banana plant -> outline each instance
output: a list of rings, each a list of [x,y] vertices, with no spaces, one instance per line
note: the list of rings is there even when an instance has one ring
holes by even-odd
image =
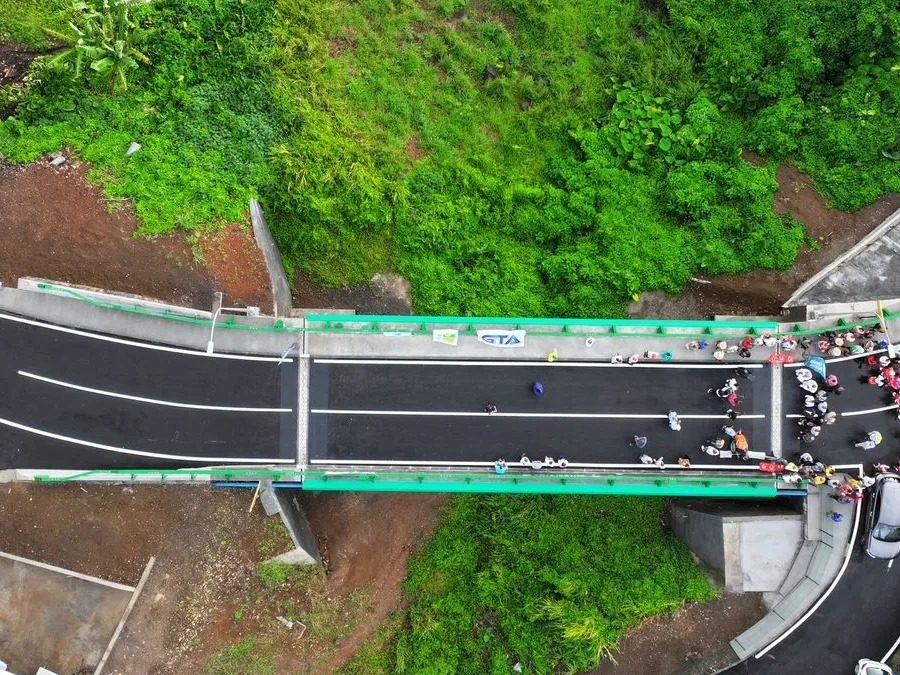
[[[72,68],[74,79],[80,79],[86,62],[93,71],[107,76],[111,91],[126,90],[128,85],[127,72],[138,68],[140,64],[149,65],[151,60],[133,46],[134,29],[138,25],[130,18],[129,9],[143,0],[102,0],[99,5],[91,2],[80,0],[73,4],[74,20],[69,22],[70,35],[47,29],[43,29],[49,35],[65,44],[69,47],[49,61],[49,65],[57,67]]]

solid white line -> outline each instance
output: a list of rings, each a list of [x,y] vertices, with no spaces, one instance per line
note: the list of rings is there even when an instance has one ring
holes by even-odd
[[[445,417],[506,417],[529,418],[583,418],[588,419],[599,418],[658,419],[667,419],[667,414],[637,414],[615,413],[508,413],[500,412],[489,414],[484,412],[428,411],[396,411],[325,409],[311,409],[311,413],[324,414],[390,416],[422,416]],[[679,415],[679,419],[727,419],[727,415],[697,415],[685,414]],[[764,419],[765,415],[741,415],[739,419]]]
[[[899,405],[892,405],[868,410],[864,410],[847,412],[842,412],[840,416],[854,416],[887,411],[897,409]]]
[[[51,384],[95,394],[145,403],[182,408],[219,411],[242,412],[285,413],[292,412],[291,408],[265,408],[222,406],[182,403],[135,396],[86,387],[46,377],[20,370],[19,375]]]
[[[3,313],[0,313],[0,318],[15,322],[104,341],[109,342],[148,349],[204,357],[250,361],[277,362],[282,361],[281,358],[218,353],[209,354],[204,351],[179,348],[141,342],[83,331],[76,329],[50,324]],[[287,358],[282,362],[293,362],[292,358]]]
[[[50,432],[27,426],[13,421],[0,418],[0,424],[45,437],[106,451],[122,454],[182,461],[212,463],[216,462],[231,463],[264,464],[293,464],[295,460],[291,459],[272,459],[225,457],[212,457],[181,455],[175,455],[135,450],[96,443]]]
[[[315,358],[313,362],[327,364],[370,365],[440,365],[463,366],[489,366],[556,367],[620,368],[674,368],[697,369],[734,369],[740,366],[750,369],[758,369],[763,368],[763,364],[742,364],[738,363],[726,364],[707,364],[668,362],[640,362],[634,365],[605,362],[559,361],[554,362],[542,361],[501,361],[479,360],[414,360],[392,359],[339,359],[331,358],[325,359]]]
[[[430,466],[439,467],[494,467],[494,462],[473,461],[465,462],[461,461],[393,460],[324,460],[312,459],[309,463],[322,465],[391,466],[404,467],[413,466],[426,467]],[[637,463],[588,463],[570,462],[568,468],[626,469],[659,470],[654,466]],[[755,465],[700,465],[692,464],[691,469],[714,470],[748,471],[758,474],[762,478],[767,478],[771,475],[761,473]],[[516,460],[508,460],[511,468],[520,466]],[[673,462],[670,466],[673,470],[682,471]],[[529,467],[521,466],[521,468],[531,471]],[[581,474],[571,474],[576,477]],[[535,458],[544,459],[536,455]]]
[[[130,593],[134,591],[135,587],[117,583],[52,565],[29,559],[24,558],[5,552],[0,552],[0,557],[24,564],[33,566],[69,577],[75,578]]]
[[[841,579],[850,561],[852,552],[856,542],[861,511],[860,504],[855,504],[855,517],[853,529],[850,539],[847,545],[843,563],[837,575],[825,592],[804,615],[785,632],[761,651],[755,655],[755,659],[759,659],[774,648],[789,636],[807,620],[824,602],[830,595]],[[859,472],[859,476],[863,475],[863,466],[860,464],[855,466]]]
[[[891,647],[881,659],[881,663],[887,663],[890,658],[894,653],[900,646],[900,637],[898,637]]]
[[[848,356],[830,358],[826,358],[826,363],[835,363],[854,360],[867,357],[871,355],[875,355],[885,353],[887,349],[881,349],[869,352],[865,352]],[[783,364],[785,367],[792,368],[801,367],[805,366],[805,361],[795,361],[797,362]],[[895,347],[900,348],[900,343],[894,345]]]
[[[770,412],[772,416],[772,421],[770,431],[770,450],[773,455],[777,457],[782,457],[782,401],[783,379],[783,369],[781,364],[773,364],[772,382],[770,404]]]

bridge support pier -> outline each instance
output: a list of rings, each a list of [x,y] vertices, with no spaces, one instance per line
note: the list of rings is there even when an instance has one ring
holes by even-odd
[[[295,546],[293,550],[272,558],[271,562],[296,565],[321,565],[322,561],[314,535],[297,497],[298,490],[273,487],[270,481],[263,481],[260,498],[265,512],[269,517],[279,514]]]

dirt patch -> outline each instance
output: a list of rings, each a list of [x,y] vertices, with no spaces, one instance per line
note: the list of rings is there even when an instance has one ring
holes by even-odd
[[[365,620],[346,638],[331,657],[314,672],[326,675],[341,667],[392,613],[403,606],[402,583],[406,575],[408,558],[428,539],[436,525],[439,512],[448,499],[447,495],[427,494],[386,494],[356,493],[339,495],[323,493],[304,495],[304,507],[313,530],[318,533],[322,552],[329,561],[329,585],[336,594],[345,595],[361,588],[368,589],[369,613]]]
[[[243,226],[237,223],[230,223],[222,229],[205,233],[199,236],[197,241],[206,269],[220,287],[227,290],[227,302],[235,306],[256,306],[261,308],[264,313],[274,313],[274,305],[267,268],[249,225]]]
[[[726,646],[731,639],[756,622],[766,613],[759,593],[725,595],[711,602],[687,605],[673,614],[656,616],[647,620],[626,634],[620,641],[618,651],[587,675],[664,675],[673,671],[683,664]]]
[[[344,288],[324,288],[306,276],[297,273],[294,280],[292,291],[294,307],[309,309],[352,309],[361,314],[411,314],[411,302],[408,296],[400,297],[394,293],[383,290],[373,281],[369,283],[355,285]]]
[[[273,521],[265,518],[259,507],[248,513],[252,492],[193,487],[64,485],[52,486],[15,484],[0,490],[0,550],[127,584],[136,584],[150,555],[157,556],[156,566],[106,671],[112,675],[176,675],[201,672],[210,655],[245,638],[260,635],[277,657],[278,672],[332,673],[402,604],[401,588],[409,555],[432,533],[445,495],[303,494],[304,508],[330,562],[328,579],[309,578],[307,585],[263,587],[256,564],[279,551],[270,543]],[[298,630],[286,631],[274,618],[280,614],[302,619],[308,624],[308,633],[301,639]]]
[[[345,33],[329,40],[328,45],[329,54],[333,59],[348,51],[352,51],[356,48],[357,42],[357,38],[355,32],[351,29],[347,29]]]
[[[773,316],[780,314],[782,305],[801,284],[863,238],[900,206],[900,194],[891,194],[854,213],[843,212],[829,207],[826,200],[814,189],[812,179],[789,165],[781,165],[777,175],[779,187],[775,196],[774,209],[776,213],[789,214],[804,225],[809,238],[817,243],[813,248],[803,247],[799,252],[794,266],[786,271],[755,270],[741,275],[722,275],[690,283],[680,296],[669,296],[662,292],[644,293],[640,301],[629,305],[629,315],[635,317],[678,318],[694,318],[722,314]]]
[[[0,86],[21,82],[25,77],[34,59],[41,55],[39,52],[31,51],[23,47],[0,43]]]
[[[195,258],[181,233],[152,239],[134,237],[139,222],[129,207],[123,207],[111,212],[101,190],[85,180],[86,165],[73,162],[57,169],[43,162],[25,166],[12,166],[0,163],[0,221],[0,281],[13,287],[20,276],[33,276],[145,296],[181,305],[206,309],[211,306],[214,291],[222,289],[229,304],[253,304],[271,308],[268,285],[262,254],[240,227],[232,226],[222,232],[213,232],[203,236],[201,246],[209,261],[210,270]]]
[[[421,139],[417,133],[413,133],[408,138],[405,145],[405,151],[408,159],[413,163],[418,162],[426,156],[426,152],[421,145]]]

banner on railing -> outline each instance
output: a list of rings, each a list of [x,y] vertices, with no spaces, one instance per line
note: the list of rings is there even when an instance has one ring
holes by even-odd
[[[507,348],[512,347],[523,347],[525,343],[526,330],[477,330],[477,336],[478,340],[488,345]]]
[[[433,329],[433,340],[434,342],[452,346],[456,346],[458,342],[459,333],[458,329]]]

